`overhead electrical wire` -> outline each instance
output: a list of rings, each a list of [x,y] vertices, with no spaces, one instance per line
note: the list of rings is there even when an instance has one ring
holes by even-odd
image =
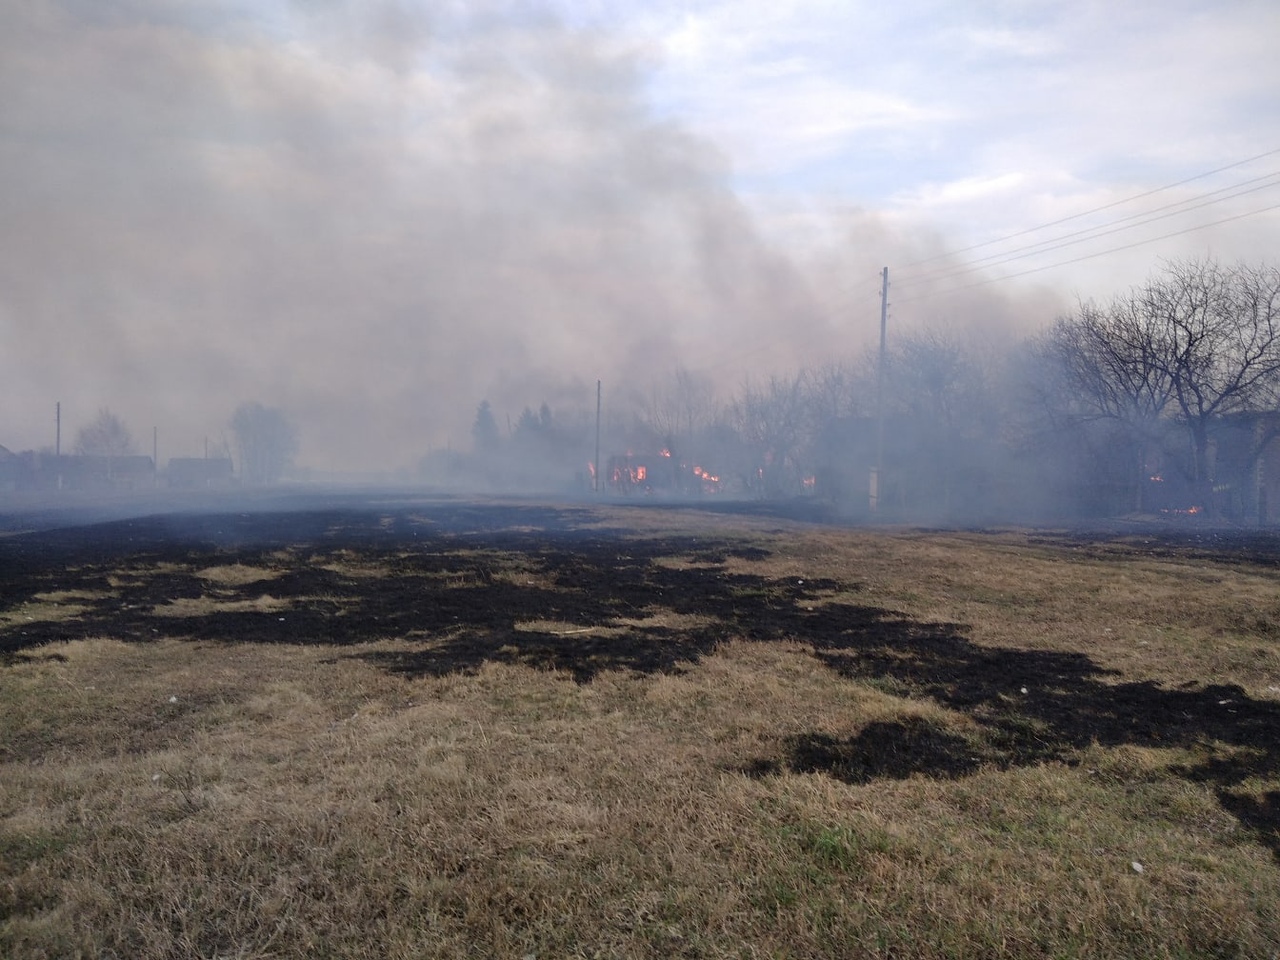
[[[938,268],[911,275],[910,268],[938,261],[1028,235],[1147,198],[1279,154],[1277,148],[1128,197],[964,248],[904,264],[905,275],[894,276],[895,285],[937,282],[956,279],[993,266],[1046,254],[1272,188],[1280,185],[1280,171],[1275,171],[1154,208],[1114,219],[1102,224],[971,260],[963,264]],[[894,300],[895,305],[918,302],[977,288],[1112,254],[1280,209],[1280,204],[1273,204],[1215,220],[1048,264]],[[769,338],[723,356],[711,367],[716,368],[754,356],[771,348],[776,341]]]
[[[925,258],[902,265],[904,270],[915,266],[958,255],[1030,234],[1136,201],[1233,169],[1279,154],[1280,147],[1185,178],[1181,180],[1052,221],[1040,224],[967,247]]]
[[[1124,217],[1099,225],[969,261],[958,265],[918,274],[899,275],[898,282],[938,282],[962,276],[982,269],[1035,256],[1128,230],[1134,229],[1253,193],[1280,186],[1280,170],[1194,197]]]
[[[955,251],[913,262],[905,275],[894,278],[898,284],[935,284],[961,279],[980,270],[1049,253],[1208,207],[1280,185],[1280,170],[1269,173],[1154,208],[1120,217],[1101,224],[974,259],[937,267],[912,275],[910,267],[957,256]],[[905,303],[932,298],[1106,255],[1270,211],[1276,207],[1261,207],[1241,214],[1144,239],[1087,255],[976,282],[922,292],[896,302]],[[1224,171],[1237,168],[1280,153],[1277,148],[1123,199],[962,249],[960,253],[996,244],[1139,200]]]
[[[1200,224],[1154,237],[1141,240],[1067,260],[1045,265],[998,277],[990,278],[947,290],[927,293],[894,301],[898,303],[906,303],[933,298],[1040,272],[1047,270],[1080,262],[1193,232],[1210,227],[1243,219],[1252,216],[1280,209],[1280,202],[1271,206],[1256,209],[1204,224]]]

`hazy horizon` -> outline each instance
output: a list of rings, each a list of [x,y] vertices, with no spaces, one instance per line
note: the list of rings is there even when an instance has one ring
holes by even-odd
[[[624,4],[275,3],[48,2],[0,10],[0,210],[0,379],[6,384],[0,443],[12,450],[53,446],[55,401],[63,405],[63,446],[105,406],[121,416],[146,454],[155,428],[162,462],[228,439],[231,413],[246,400],[281,408],[299,427],[299,465],[322,470],[393,470],[414,465],[430,448],[468,446],[477,403],[488,398],[500,420],[528,406],[594,410],[596,380],[616,413],[678,366],[709,377],[726,396],[744,380],[851,356],[878,337],[880,268],[891,268],[894,325],[933,325],[975,336],[1021,336],[1047,324],[1079,296],[1107,297],[1173,256],[1275,259],[1277,214],[1245,215],[1275,204],[1280,153],[1148,199],[1146,209],[1260,176],[1255,193],[1150,227],[1147,237],[1238,215],[1240,219],[1077,264],[962,290],[971,283],[1055,262],[1027,258],[924,286],[923,272],[989,255],[972,244],[1087,211],[1276,149],[1280,71],[1263,42],[1280,32],[1280,12],[1264,3],[1097,6],[982,4],[962,15],[925,2],[891,16],[871,5],[657,4],[640,13]],[[1139,239],[1124,233],[1052,253],[1063,262]]]

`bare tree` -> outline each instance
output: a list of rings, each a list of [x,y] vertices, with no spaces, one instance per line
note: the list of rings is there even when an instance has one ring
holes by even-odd
[[[1128,449],[1134,508],[1143,511],[1149,449],[1160,438],[1160,427],[1173,400],[1175,386],[1168,354],[1167,338],[1158,318],[1148,311],[1139,297],[1118,297],[1106,308],[1091,302],[1081,304],[1075,316],[1059,318],[1040,346],[1062,379],[1057,399],[1068,422],[1058,426],[1073,429],[1091,421],[1107,421],[1115,426],[1115,433]]]
[[[1225,268],[1213,260],[1172,262],[1139,289],[1113,300],[1106,309],[1085,303],[1075,316],[1060,320],[1046,339],[1047,347],[1074,398],[1068,412],[1079,418],[1109,419],[1120,426],[1141,472],[1148,446],[1157,439],[1168,417],[1175,416],[1188,430],[1192,480],[1204,509],[1213,510],[1211,448],[1214,425],[1229,415],[1274,410],[1280,393],[1280,269],[1242,265]],[[1256,458],[1273,434],[1260,435],[1251,456]],[[1141,508],[1142,473],[1138,471],[1138,504]]]
[[[668,448],[680,453],[687,453],[686,448],[693,444],[698,433],[713,423],[717,414],[714,386],[709,378],[678,365],[670,375],[654,383],[643,409],[643,422]]]
[[[933,422],[950,431],[954,431],[961,412],[967,410],[972,402],[973,382],[973,365],[966,351],[954,337],[945,333],[929,330],[901,335],[889,352],[887,382],[889,407]]]
[[[954,509],[975,510],[988,499],[1001,423],[993,382],[1000,378],[990,357],[985,356],[975,340],[963,340],[947,330],[927,329],[901,333],[888,352],[886,371],[886,414],[893,426],[887,441],[885,481],[886,500],[893,495],[901,505],[950,516]]]
[[[1212,509],[1210,450],[1210,427],[1213,421],[1229,414],[1274,409],[1280,389],[1280,268],[1240,264],[1226,269],[1213,260],[1173,262],[1166,267],[1163,277],[1150,281],[1141,293],[1142,305],[1162,340],[1159,345],[1180,414],[1190,433],[1194,458],[1194,476],[1206,509]]]
[[[747,483],[763,495],[772,497],[797,490],[800,479],[804,474],[803,453],[810,445],[811,420],[806,394],[807,377],[803,372],[790,377],[772,377],[762,387],[746,382],[730,409],[729,418],[740,439],[747,446],[752,461]]]
[[[839,419],[859,415],[865,405],[861,394],[865,389],[854,369],[846,363],[833,361],[807,372],[806,381],[811,413],[818,425]]]
[[[80,455],[111,457],[120,457],[132,455],[134,451],[131,435],[121,419],[106,408],[102,408],[93,422],[78,431],[75,449]]]
[[[257,402],[244,403],[235,411],[230,424],[239,448],[241,477],[246,483],[257,484],[270,483],[278,480],[290,464],[298,446],[296,429],[280,410],[266,407]]]

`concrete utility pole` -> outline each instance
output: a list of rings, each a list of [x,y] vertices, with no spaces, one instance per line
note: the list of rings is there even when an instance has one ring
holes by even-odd
[[[597,406],[595,450],[593,477],[593,488],[597,493],[600,489],[599,473],[600,467],[600,435],[601,413],[601,397],[602,385],[601,380],[597,380]]]
[[[888,270],[887,265],[882,272],[881,308],[880,319],[880,344],[877,371],[877,433],[876,464],[870,475],[869,505],[872,513],[878,512],[879,508],[881,479],[883,475],[883,457],[885,418],[884,405],[884,387],[886,360],[887,296],[889,287]]]

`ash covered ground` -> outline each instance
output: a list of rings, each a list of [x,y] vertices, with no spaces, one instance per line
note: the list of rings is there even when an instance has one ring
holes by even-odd
[[[1280,797],[1248,798],[1232,790],[1248,778],[1280,774],[1280,702],[1253,699],[1237,686],[1194,681],[1177,688],[1118,676],[1083,653],[996,647],[974,643],[964,623],[922,622],[895,610],[847,601],[860,585],[831,579],[782,577],[766,574],[770,537],[786,533],[786,524],[758,539],[717,534],[704,523],[688,535],[634,532],[588,505],[340,497],[323,500],[261,502],[256,509],[122,518],[82,524],[40,513],[43,529],[0,536],[0,661],[15,662],[36,646],[101,636],[141,644],[163,637],[227,644],[322,644],[334,647],[334,664],[355,657],[406,677],[473,673],[490,661],[563,672],[586,684],[602,671],[686,672],[728,640],[807,644],[815,658],[853,683],[889,684],[903,697],[928,698],[974,718],[978,735],[966,735],[913,719],[872,724],[843,738],[817,732],[790,737],[782,754],[759,757],[746,771],[763,775],[781,769],[823,772],[852,783],[922,774],[951,779],[988,764],[1074,763],[1090,744],[1172,747],[1210,743],[1245,748],[1186,768],[1185,776],[1214,784],[1227,806],[1280,856]],[[1117,563],[1135,557],[1184,557],[1216,563],[1280,564],[1280,541],[1272,534],[1128,523],[1105,530],[1044,532],[1030,535],[1031,544]],[[23,616],[22,610],[57,601],[72,614]],[[1010,697],[1009,692],[1031,683],[1035,697]],[[12,529],[35,521],[8,518]]]

